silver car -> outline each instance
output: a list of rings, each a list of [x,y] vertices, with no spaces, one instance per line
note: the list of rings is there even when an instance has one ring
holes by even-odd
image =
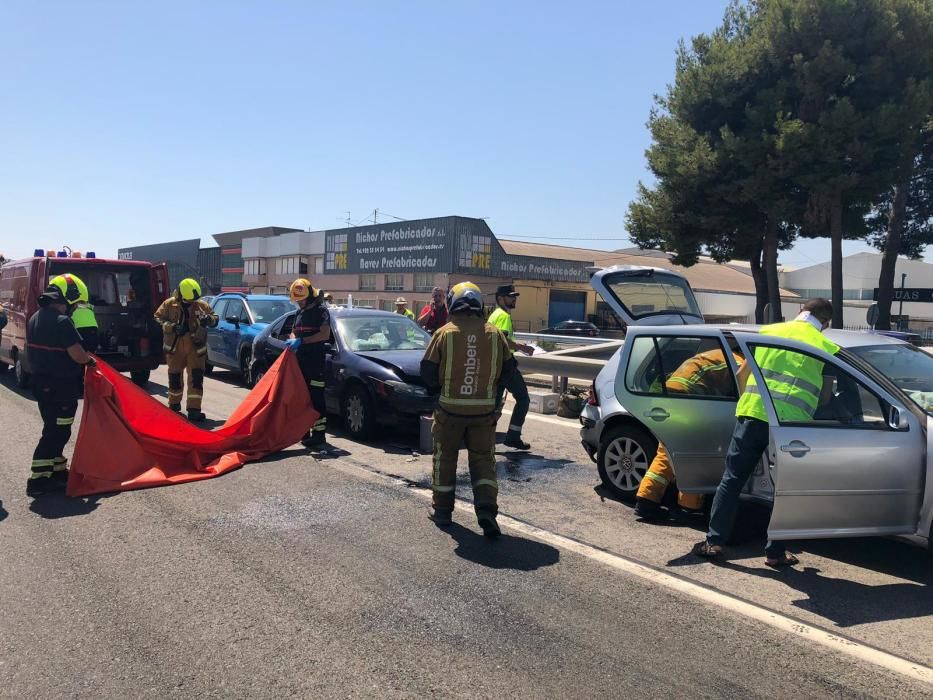
[[[867,332],[829,331],[826,336],[843,348],[835,357],[792,340],[760,335],[753,326],[703,326],[698,305],[685,279],[666,270],[636,271],[631,268],[601,271],[592,284],[628,326],[625,342],[595,379],[591,400],[581,415],[583,445],[597,465],[603,484],[623,498],[632,499],[661,441],[669,452],[680,490],[691,493],[714,493],[720,480],[735,420],[734,415],[738,394],[735,355],[752,359],[752,371],[759,386],[767,386],[753,360],[756,347],[772,347],[821,359],[831,390],[810,422],[779,422],[768,392],[762,393],[772,429],[767,468],[761,464],[746,488],[746,497],[774,504],[768,535],[776,540],[860,536],[898,535],[928,546],[933,539],[933,448],[927,438],[933,407],[933,357],[905,342]],[[687,358],[716,349],[726,356],[734,380],[717,395],[668,394],[663,380]]]

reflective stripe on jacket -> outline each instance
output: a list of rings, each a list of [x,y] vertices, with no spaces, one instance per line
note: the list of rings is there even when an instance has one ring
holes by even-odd
[[[98,328],[98,324],[93,306],[87,303],[79,302],[75,307],[71,317],[74,324],[77,329],[88,328]]]
[[[823,362],[799,352],[774,348],[760,347],[755,350],[755,360],[766,383],[780,421],[785,422],[810,421],[818,406],[823,384]],[[840,349],[807,321],[791,321],[762,327],[760,334],[769,335],[803,342],[834,356]],[[745,391],[737,404],[736,416],[754,418],[768,423],[768,416],[755,378],[752,374],[748,379]]]
[[[439,402],[442,409],[454,415],[477,416],[490,414],[495,411],[497,396],[497,384],[501,374],[503,363],[509,356],[508,346],[502,333],[494,326],[471,314],[452,314],[450,322],[435,333],[425,355],[425,360],[438,365],[440,393]]]
[[[717,349],[697,354],[683,362],[668,378],[665,384],[669,392],[711,396],[734,396],[735,392],[732,371],[722,351]],[[740,356],[733,354],[736,363],[741,364],[742,360]]]

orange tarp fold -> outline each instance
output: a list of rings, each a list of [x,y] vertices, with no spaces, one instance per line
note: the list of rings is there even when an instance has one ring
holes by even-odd
[[[84,407],[66,492],[68,496],[80,496],[174,484],[214,477],[299,442],[319,416],[311,406],[309,394],[294,354],[285,352],[223,425],[214,431],[201,429],[167,407],[100,359],[97,368],[86,372]]]

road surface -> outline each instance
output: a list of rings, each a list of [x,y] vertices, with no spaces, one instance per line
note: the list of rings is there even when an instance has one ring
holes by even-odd
[[[933,694],[933,685],[874,661],[876,656],[922,667],[933,665],[933,573],[924,552],[889,540],[818,542],[798,548],[803,564],[797,572],[773,572],[761,563],[762,517],[749,508],[742,518],[749,537],[725,567],[702,563],[687,554],[703,526],[650,526],[636,521],[629,507],[602,494],[594,468],[578,446],[574,422],[551,417],[530,417],[526,435],[535,450],[526,457],[503,451],[498,456],[505,537],[493,543],[481,537],[469,510],[457,510],[455,526],[445,533],[427,520],[430,458],[418,454],[415,437],[393,435],[366,446],[332,435],[340,456],[316,462],[298,447],[215,480],[91,499],[27,499],[23,485],[40,423],[32,398],[14,391],[11,373],[0,377],[4,456],[0,464],[0,610],[0,695],[7,697],[413,697],[541,697],[698,696],[921,697]],[[219,372],[205,383],[205,412],[221,422],[246,394],[231,374]],[[807,638],[825,631],[866,645],[864,659]],[[685,591],[635,572],[638,562],[669,577],[700,585]],[[784,630],[742,612],[742,605],[798,623],[799,630]],[[165,397],[165,371],[155,374],[149,389]],[[732,609],[710,601],[718,591],[737,601]]]

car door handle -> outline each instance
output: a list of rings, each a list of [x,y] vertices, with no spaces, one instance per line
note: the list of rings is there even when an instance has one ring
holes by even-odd
[[[789,444],[780,446],[780,451],[791,454],[792,456],[799,457],[808,453],[812,450],[806,444],[798,440],[793,440]]]
[[[660,422],[665,420],[670,417],[670,413],[664,409],[660,407],[655,407],[644,413],[644,417]]]

